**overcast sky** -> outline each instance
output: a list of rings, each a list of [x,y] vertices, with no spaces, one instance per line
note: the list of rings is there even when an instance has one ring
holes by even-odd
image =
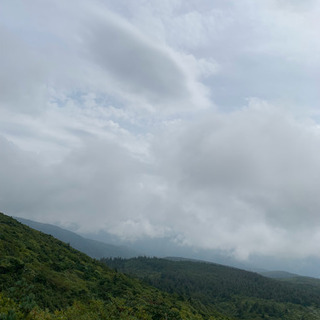
[[[270,256],[303,258],[320,255],[320,89],[320,40],[320,0],[303,0],[88,0],[0,0],[0,211],[8,214],[61,225],[83,232],[105,231],[128,240],[168,237],[177,244],[196,248],[224,250],[243,260],[257,253]]]

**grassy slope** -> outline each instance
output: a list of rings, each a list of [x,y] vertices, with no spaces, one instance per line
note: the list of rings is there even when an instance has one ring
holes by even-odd
[[[168,292],[175,292],[189,299],[195,305],[200,304],[208,308],[217,308],[226,315],[241,319],[320,319],[320,286],[307,284],[299,284],[269,279],[254,273],[210,263],[186,261],[175,261],[153,258],[135,258],[127,260],[122,259],[104,260],[108,265],[122,272],[134,275],[159,288]]]
[[[63,319],[67,314],[67,319],[198,319],[202,319],[195,309],[185,302],[122,274],[111,270],[103,264],[77,251],[66,244],[52,237],[30,228],[5,215],[0,213],[0,319],[17,319],[21,318],[40,319]],[[16,318],[10,317],[9,313],[16,311]]]

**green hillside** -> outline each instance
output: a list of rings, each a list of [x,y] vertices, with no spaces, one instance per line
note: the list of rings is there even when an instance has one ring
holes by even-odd
[[[264,277],[258,274],[216,264],[192,261],[176,261],[164,259],[142,257],[130,259],[106,259],[102,260],[109,266],[127,274],[134,275],[142,279],[147,283],[171,293],[177,293],[190,301],[192,305],[200,310],[217,310],[226,315],[238,319],[305,319],[320,319],[320,289],[319,282],[314,279],[313,286],[309,283],[297,283],[290,281],[281,281]]]
[[[209,319],[208,313],[203,318],[196,309],[178,297],[163,293],[156,289],[137,280],[110,269],[100,262],[92,259],[53,237],[32,229],[3,214],[0,214],[0,319],[80,319],[185,319]],[[226,319],[213,317],[211,319]]]
[[[49,235],[32,229],[10,217],[0,214],[0,320],[39,319],[73,320],[124,319],[176,320],[181,319],[198,320],[275,319],[294,320],[313,320],[320,319],[320,282],[311,278],[293,278],[280,281],[266,278],[258,274],[220,265],[195,261],[176,261],[152,258],[114,259],[105,259],[104,263],[91,258]],[[136,276],[126,276],[123,272]],[[105,262],[112,268],[106,267]]]

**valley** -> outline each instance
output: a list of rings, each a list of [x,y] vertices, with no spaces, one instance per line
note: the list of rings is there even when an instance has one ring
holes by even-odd
[[[283,272],[266,272],[265,276],[236,268],[208,262],[178,258],[133,257],[128,259],[110,255],[100,260],[94,259],[75,249],[68,243],[58,240],[52,236],[33,229],[4,214],[0,214],[0,319],[160,319],[208,319],[212,320],[261,319],[313,320],[320,319],[320,280]],[[89,243],[95,248],[96,243],[72,233],[66,233],[82,243]],[[34,225],[52,233],[52,227],[40,225]],[[67,235],[63,230],[55,227],[53,232]]]

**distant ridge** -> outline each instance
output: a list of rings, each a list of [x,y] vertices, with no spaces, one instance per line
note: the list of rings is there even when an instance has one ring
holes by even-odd
[[[262,275],[269,278],[278,279],[288,279],[292,278],[301,277],[300,275],[284,271],[268,271],[264,272],[258,272]]]
[[[60,240],[68,244],[72,247],[84,253],[93,258],[98,259],[106,257],[111,257],[130,258],[138,256],[143,254],[128,247],[109,244],[103,242],[85,238],[75,233],[70,231],[51,224],[46,224],[18,217],[13,217],[18,221],[32,228],[47,234],[51,235]]]

